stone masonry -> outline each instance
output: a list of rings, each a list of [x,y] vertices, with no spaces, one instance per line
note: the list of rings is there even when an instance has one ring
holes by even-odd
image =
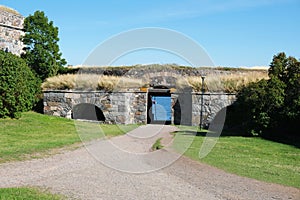
[[[20,36],[24,35],[23,26],[24,17],[19,14],[13,12],[9,12],[8,8],[4,10],[0,8],[0,49],[10,52],[14,54],[18,55],[22,54],[23,44],[20,40]]]
[[[105,123],[114,124],[145,124],[147,119],[146,115],[147,113],[147,93],[143,92],[108,92],[94,91],[96,92],[88,91],[44,91],[44,113],[48,115],[60,116],[62,117],[71,118],[72,112],[72,108],[77,105],[81,103],[86,103],[93,104],[100,108],[103,113],[105,117]]]
[[[73,106],[83,103],[87,103],[95,105],[101,109],[106,119],[104,123],[113,124],[147,124],[147,92],[136,91],[118,92],[92,91],[44,91],[44,113],[48,115],[60,116],[62,117],[71,118]],[[201,93],[190,92],[192,93],[171,93],[172,109],[172,124],[180,124],[198,126],[200,121],[201,103]],[[211,122],[220,110],[230,105],[236,100],[236,94],[218,93],[205,93],[203,97],[203,122],[207,125]],[[181,98],[187,95],[191,98]],[[190,101],[192,102],[183,102],[186,101]]]
[[[219,112],[223,109],[235,102],[236,98],[236,94],[226,93],[205,93],[203,97],[203,124],[206,126],[213,120],[218,113]],[[202,94],[200,93],[192,93],[192,123],[194,125],[199,125],[200,121],[201,103],[201,98]]]

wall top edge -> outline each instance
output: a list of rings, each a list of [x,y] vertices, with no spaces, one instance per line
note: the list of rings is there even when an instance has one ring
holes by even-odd
[[[98,91],[93,91],[75,90],[44,90],[43,93],[149,93],[145,91],[102,91],[96,90]],[[237,93],[233,93],[219,92],[205,92],[203,95],[237,95]],[[189,94],[196,95],[202,95],[202,94],[202,92],[192,92]],[[170,94],[182,94],[187,92],[170,92]]]
[[[91,91],[77,90],[44,90],[43,93],[146,93],[148,92],[138,91],[101,91],[99,90],[95,91]]]

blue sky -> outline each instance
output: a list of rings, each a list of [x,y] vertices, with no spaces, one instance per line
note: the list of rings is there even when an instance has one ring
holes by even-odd
[[[193,39],[206,50],[216,66],[268,66],[274,54],[283,51],[292,56],[300,59],[300,0],[185,0],[154,0],[150,1],[136,0],[112,0],[108,1],[82,0],[64,1],[60,0],[42,1],[29,1],[1,0],[0,4],[13,8],[25,16],[32,14],[37,10],[43,10],[50,20],[54,21],[55,26],[59,27],[60,47],[64,57],[70,65],[78,65],[84,62],[89,53],[99,44],[116,34],[133,29],[147,27],[157,27],[175,30]],[[166,52],[145,50],[147,51],[135,52],[123,56],[113,64],[118,65],[123,65],[157,63],[171,63],[186,64],[184,60]]]

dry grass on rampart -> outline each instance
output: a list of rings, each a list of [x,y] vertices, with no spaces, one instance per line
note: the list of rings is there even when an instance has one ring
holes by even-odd
[[[241,87],[246,86],[250,83],[252,82],[256,82],[262,79],[268,79],[268,76],[267,71],[252,71],[254,72],[250,72],[238,74],[219,75],[211,76],[207,76],[204,83],[205,83],[204,87],[206,91],[215,92],[237,92]],[[187,82],[187,84],[191,86],[193,90],[197,92],[201,91],[202,85],[202,81],[201,77],[186,77],[186,81],[180,80],[178,80],[178,87],[181,87],[182,83]]]
[[[70,74],[65,75],[60,75],[53,77],[48,78],[42,85],[43,90],[50,90],[52,89],[59,90],[103,90],[110,91],[127,88],[138,88],[144,85],[143,84],[142,80],[138,79],[122,77],[113,76],[109,76],[89,74],[76,75]]]
[[[90,74],[82,74],[80,75],[69,74],[65,75],[60,75],[46,79],[46,81],[42,85],[43,90],[100,90],[113,91],[133,88],[137,89],[148,84],[139,79],[130,78],[114,76],[110,76]],[[236,92],[242,87],[247,85],[252,82],[256,82],[262,79],[268,79],[267,71],[252,71],[254,72],[236,73],[224,75],[208,75],[205,79],[205,85],[204,87],[206,91],[215,92],[227,92],[231,93]],[[193,77],[179,78],[177,81],[177,88],[182,88],[187,86],[191,86],[195,92],[200,92],[202,87],[202,83],[201,77],[197,77]]]
[[[0,6],[0,10],[11,13],[16,15],[20,15],[21,14],[17,11],[11,8],[1,5]]]

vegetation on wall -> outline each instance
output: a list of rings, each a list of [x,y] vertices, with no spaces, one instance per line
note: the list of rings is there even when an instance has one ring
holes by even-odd
[[[147,85],[149,85],[150,81],[136,78],[131,78],[116,76],[111,76],[91,74],[67,74],[63,75],[60,75],[53,77],[48,78],[42,85],[43,90],[58,90],[79,89],[102,90],[112,91],[121,88],[138,88]],[[239,91],[243,87],[253,82],[256,82],[262,79],[268,79],[267,71],[248,71],[243,73],[235,74],[209,75],[205,80],[205,88],[207,92],[231,92],[233,93]],[[201,77],[197,76],[190,76],[186,77],[178,78],[176,87],[180,88],[188,86],[192,87],[195,92],[201,91],[202,84]],[[115,70],[119,70],[116,67]]]
[[[17,11],[11,8],[1,5],[0,6],[0,11],[3,11],[11,13],[16,15],[20,15],[21,14]]]
[[[237,92],[242,88],[250,84],[251,83],[256,82],[263,79],[268,79],[267,73],[264,71],[245,71],[247,72],[216,75],[208,75],[205,79],[204,84],[204,88],[206,92],[224,92],[233,93]],[[177,81],[177,86],[180,87],[186,83],[186,81],[188,85],[192,87],[195,92],[200,92],[202,88],[202,81],[201,77],[197,76],[192,76],[190,77],[182,78]]]
[[[42,88],[45,90],[57,89],[58,90],[98,90],[115,91],[119,89],[134,88],[138,88],[144,85],[143,81],[140,79],[128,78],[124,77],[112,76],[99,75],[91,74],[81,74],[77,75],[69,74],[64,75],[60,75],[53,77],[47,78],[46,81],[42,84]]]
[[[3,51],[0,51],[0,106],[0,118],[7,117],[15,118],[19,117],[21,112],[27,111],[31,109],[36,101],[36,95],[39,90],[39,85],[38,81],[31,70],[26,64],[24,60],[17,56]]]

